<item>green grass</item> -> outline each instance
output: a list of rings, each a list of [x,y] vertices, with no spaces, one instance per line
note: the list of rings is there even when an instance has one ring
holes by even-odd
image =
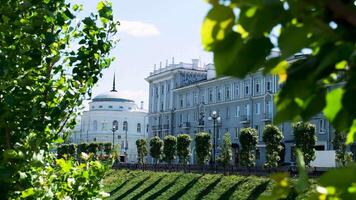
[[[246,176],[231,175],[227,176],[219,174],[201,174],[193,173],[171,172],[132,171],[126,170],[110,170],[104,179],[105,190],[112,195],[107,199],[119,199],[136,200],[143,199],[152,200],[156,199],[163,200],[174,200],[178,199],[187,200],[213,199],[222,200],[233,199],[250,200],[257,199],[261,194],[265,194],[271,191],[273,182],[264,177]],[[297,197],[292,196],[287,199],[306,199],[305,195]]]

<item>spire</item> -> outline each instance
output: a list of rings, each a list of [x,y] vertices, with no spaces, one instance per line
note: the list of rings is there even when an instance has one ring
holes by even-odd
[[[113,81],[113,86],[111,92],[117,92],[117,90],[115,88],[115,74],[114,72]]]

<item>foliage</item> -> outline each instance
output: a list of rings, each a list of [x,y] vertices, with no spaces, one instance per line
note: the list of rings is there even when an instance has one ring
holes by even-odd
[[[137,139],[136,142],[138,157],[138,163],[143,164],[144,164],[144,160],[148,153],[147,147],[147,143],[145,139]]]
[[[154,158],[156,163],[158,163],[161,158],[163,143],[163,141],[157,136],[153,137],[152,137],[149,144],[150,144],[150,154],[152,158]]]
[[[177,138],[175,136],[171,135],[168,135],[164,137],[163,154],[163,161],[164,159],[167,163],[171,164],[172,162],[175,158],[177,150]]]
[[[87,153],[88,153],[88,143],[81,143],[77,145],[77,153],[79,156],[82,152]]]
[[[303,155],[306,165],[309,165],[311,161],[315,160],[315,151],[314,147],[316,143],[315,129],[315,125],[312,124],[308,122],[299,122],[293,125],[293,131],[295,142],[296,148],[300,149],[302,151]]]
[[[199,165],[204,165],[208,160],[211,154],[211,148],[212,146],[211,141],[211,137],[208,133],[202,132],[198,133],[197,133],[195,137],[195,149],[197,157],[197,161]]]
[[[336,151],[336,159],[342,166],[346,166],[348,164],[352,162],[352,154],[351,152],[347,152],[347,146],[345,142],[346,142],[346,137],[345,133],[339,132],[340,131],[335,131],[335,135],[332,142],[333,144],[333,146]]]
[[[90,153],[91,153],[95,156],[96,156],[98,149],[98,143],[89,143],[87,147],[87,152]]]
[[[252,128],[245,128],[241,129],[239,140],[241,145],[241,149],[240,153],[241,163],[242,166],[251,167],[255,166],[255,154],[254,154],[258,140],[258,134],[256,129]]]
[[[64,144],[60,145],[57,149],[57,154],[58,158],[63,158],[65,154],[66,155],[70,157],[74,157],[76,154],[76,144]]]
[[[112,143],[111,142],[107,142],[103,144],[104,150],[106,154],[106,155],[110,155],[110,154],[112,150]]]
[[[187,164],[190,156],[190,145],[192,140],[191,139],[190,135],[186,134],[179,134],[177,137],[177,155],[179,158],[179,162],[185,164]]]
[[[266,162],[264,166],[267,168],[270,168],[277,167],[280,160],[279,152],[282,150],[281,141],[283,139],[283,135],[282,133],[277,126],[271,125],[270,124],[265,126],[263,133],[263,142],[265,143],[266,147]]]
[[[232,159],[232,149],[231,145],[232,145],[230,133],[225,133],[223,139],[223,143],[221,148],[220,153],[218,160],[218,162],[222,164],[225,167],[229,165]]]
[[[0,29],[5,31],[0,31],[0,133],[0,147],[1,151],[0,172],[0,189],[1,199],[15,199],[24,198],[43,199],[50,191],[54,194],[64,194],[75,198],[81,195],[80,199],[87,199],[97,196],[97,187],[92,187],[84,181],[90,178],[98,182],[95,176],[98,170],[93,171],[84,179],[79,175],[73,177],[79,186],[74,188],[64,188],[58,186],[66,184],[66,172],[59,170],[50,170],[50,165],[53,169],[54,158],[50,155],[55,143],[61,143],[75,124],[75,119],[80,110],[80,106],[85,98],[91,95],[91,89],[101,75],[101,70],[108,67],[112,59],[109,54],[114,45],[112,38],[116,31],[117,24],[113,20],[111,4],[107,2],[99,2],[97,9],[99,14],[92,14],[84,18],[78,18],[81,9],[79,5],[71,4],[63,0],[41,0],[35,1],[5,0],[0,3]],[[57,180],[51,181],[52,176],[42,175],[40,173],[53,173]],[[42,179],[50,189],[46,189],[39,184]],[[19,179],[19,173],[26,174],[27,178]],[[82,173],[82,169],[77,172]]]
[[[214,53],[214,61],[218,75],[243,77],[258,70],[262,67],[264,73],[278,74],[280,82],[284,82],[283,87],[276,97],[277,113],[275,118],[276,122],[302,119],[306,121],[322,110],[335,129],[345,131],[349,130],[347,140],[349,144],[356,139],[356,116],[354,102],[356,90],[354,84],[356,77],[355,69],[356,61],[355,47],[356,13],[356,7],[353,1],[336,0],[332,1],[317,0],[313,1],[273,0],[269,1],[231,0],[220,1],[214,0],[209,0],[212,6],[202,25],[201,35],[203,48]],[[309,54],[299,57],[293,57],[300,52]],[[279,49],[278,53],[272,52]],[[233,11],[239,8],[239,12]]]

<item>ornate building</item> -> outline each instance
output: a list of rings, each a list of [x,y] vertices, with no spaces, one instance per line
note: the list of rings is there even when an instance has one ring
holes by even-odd
[[[133,100],[122,98],[119,94],[115,87],[115,76],[114,74],[113,86],[112,90],[106,93],[100,94],[93,98],[89,105],[89,111],[84,111],[80,121],[77,125],[71,137],[71,141],[76,143],[87,142],[112,142],[115,144],[120,144],[121,154],[126,156],[128,162],[137,162],[137,155],[136,140],[140,138],[146,138],[147,134],[147,112],[143,108],[143,102],[141,102],[141,107],[138,107]]]
[[[273,100],[275,95],[279,91],[278,76],[269,75],[265,76],[260,71],[253,74],[250,74],[243,79],[239,79],[230,77],[216,77],[214,65],[210,64],[203,66],[199,66],[199,60],[193,58],[192,63],[185,63],[171,64],[159,69],[153,71],[146,79],[149,84],[149,113],[148,117],[149,125],[149,137],[156,135],[162,138],[168,134],[176,135],[180,133],[189,133],[193,139],[196,133],[200,131],[205,131],[215,135],[217,143],[216,154],[219,154],[219,145],[222,140],[224,133],[229,132],[232,139],[235,162],[238,162],[238,157],[239,145],[238,136],[241,128],[248,127],[252,127],[258,130],[259,139],[258,148],[256,151],[257,164],[261,164],[265,162],[265,146],[262,141],[262,134],[265,124],[273,123],[276,110]],[[331,126],[321,113],[311,118],[311,122],[316,125],[317,144],[315,149],[322,150],[332,149],[331,141],[331,137],[333,130]],[[279,126],[284,135],[283,145],[284,149],[280,153],[283,161],[294,160],[293,156],[294,141],[291,123],[284,123]],[[217,111],[220,121],[209,120],[212,111]],[[195,157],[193,154],[191,162],[195,162]],[[194,154],[194,143],[191,150]],[[289,62],[293,62],[292,58]]]

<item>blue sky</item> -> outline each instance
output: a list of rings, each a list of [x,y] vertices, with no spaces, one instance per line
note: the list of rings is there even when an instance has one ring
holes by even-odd
[[[148,105],[148,84],[144,79],[153,69],[154,64],[159,65],[160,61],[165,65],[167,59],[170,64],[174,55],[176,62],[191,62],[191,58],[201,58],[203,64],[212,62],[212,54],[203,51],[200,41],[200,27],[203,19],[209,9],[209,5],[202,0],[149,0],[113,0],[114,17],[120,21],[122,25],[119,28],[118,36],[120,41],[115,49],[112,53],[116,58],[109,69],[104,70],[103,76],[93,90],[93,96],[111,90],[113,72],[116,72],[116,77],[118,89],[122,97],[133,99],[138,103],[143,100],[146,109]],[[97,1],[74,0],[84,5],[84,15],[96,11]]]

